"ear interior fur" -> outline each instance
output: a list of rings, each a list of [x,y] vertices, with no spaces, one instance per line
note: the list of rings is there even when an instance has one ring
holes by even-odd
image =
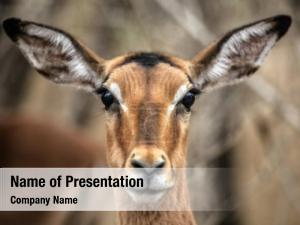
[[[47,78],[57,83],[67,83],[72,84],[89,89],[96,89],[97,83],[101,83],[100,75],[102,67],[101,67],[103,60],[97,56],[70,35],[63,31],[55,28],[44,25],[26,21],[22,21],[19,19],[13,18],[3,21],[3,27],[8,35],[17,45],[23,54],[36,70],[42,74]]]
[[[269,52],[274,45],[287,31],[291,23],[291,18],[288,16],[281,15],[250,24],[231,31],[218,41],[212,44],[206,49],[195,57],[193,61],[195,74],[195,80],[199,87],[203,91],[207,91],[217,87],[232,84],[242,80],[255,72],[263,62]]]

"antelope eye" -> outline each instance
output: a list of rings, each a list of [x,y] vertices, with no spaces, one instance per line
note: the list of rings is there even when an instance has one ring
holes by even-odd
[[[180,103],[186,107],[188,109],[190,109],[193,104],[194,104],[195,100],[195,94],[194,94],[190,92],[188,92],[182,99]]]
[[[97,90],[97,94],[101,95],[101,99],[104,105],[106,110],[108,110],[111,106],[112,104],[117,102],[116,98],[114,96],[111,92],[104,88],[100,88],[102,89]]]
[[[115,101],[115,99],[113,95],[108,91],[104,92],[101,96],[101,99],[103,103],[104,104],[106,109],[108,109]]]

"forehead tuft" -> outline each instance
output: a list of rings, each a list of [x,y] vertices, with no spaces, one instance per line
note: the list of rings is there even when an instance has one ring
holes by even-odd
[[[157,65],[159,63],[165,63],[175,67],[177,67],[177,65],[173,62],[172,61],[170,57],[158,53],[154,53],[148,52],[150,53],[144,52],[140,52],[142,53],[136,53],[128,56],[124,58],[123,65],[128,63],[135,62],[142,66],[147,67],[153,67]]]
[[[135,53],[130,53],[125,55],[114,58],[108,61],[105,66],[105,73],[108,75],[120,67],[125,66],[129,64],[137,64],[146,69],[150,69],[154,68],[159,64],[165,64],[171,67],[177,68],[183,71],[184,73],[189,74],[191,73],[190,69],[191,67],[190,62],[179,58],[161,53],[149,52],[133,52]]]

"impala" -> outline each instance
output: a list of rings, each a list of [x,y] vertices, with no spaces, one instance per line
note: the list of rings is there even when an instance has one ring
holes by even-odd
[[[6,32],[34,68],[45,77],[57,83],[74,85],[87,90],[100,97],[105,107],[106,113],[107,143],[107,159],[109,167],[128,168],[140,168],[149,176],[148,184],[149,196],[142,201],[155,201],[162,198],[168,189],[177,188],[176,196],[168,196],[164,201],[175,205],[180,198],[184,198],[186,190],[184,184],[173,182],[170,170],[177,168],[184,168],[186,164],[186,155],[187,137],[191,108],[197,96],[221,86],[229,85],[248,77],[257,70],[273,46],[287,31],[291,23],[291,17],[284,15],[280,15],[270,18],[264,19],[233,30],[208,46],[190,61],[160,53],[143,52],[131,53],[108,60],[102,59],[69,34],[61,30],[37,23],[11,18],[4,21],[3,25]],[[178,224],[186,225],[195,223],[191,210],[178,212],[160,211],[151,211],[119,212],[119,224],[147,225],[154,224]],[[133,192],[129,195],[136,200],[140,199],[140,192]],[[189,200],[181,200],[189,206]]]

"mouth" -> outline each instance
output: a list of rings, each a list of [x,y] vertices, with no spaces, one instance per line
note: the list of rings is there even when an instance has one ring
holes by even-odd
[[[141,204],[145,204],[158,203],[172,187],[168,187],[170,188],[160,189],[152,189],[148,188],[142,189],[128,189],[127,192],[128,194],[135,203]]]
[[[125,192],[129,195],[130,199],[136,204],[156,204],[160,202],[163,198],[175,185],[176,181],[176,177],[175,173],[171,170],[163,170],[154,174],[147,174],[143,171],[136,169],[130,172],[130,177],[137,177],[142,178],[144,182],[142,187],[137,187],[127,188]]]
[[[157,203],[162,200],[165,195],[173,188],[175,184],[175,180],[169,180],[167,181],[163,179],[159,179],[157,176],[158,180],[154,178],[149,180],[145,186],[141,188],[132,188],[126,189],[126,191],[131,199],[136,203],[140,204],[140,203],[144,204]]]

